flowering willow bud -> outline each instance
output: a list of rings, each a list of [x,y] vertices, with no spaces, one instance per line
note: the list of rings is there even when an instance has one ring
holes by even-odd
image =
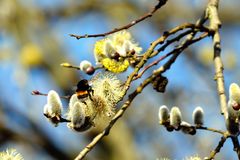
[[[170,125],[171,125],[176,129],[179,127],[182,121],[182,117],[180,109],[177,107],[172,107],[171,111],[170,112]]]
[[[50,108],[48,110],[50,115],[51,114],[60,115],[62,110],[62,103],[59,96],[57,92],[53,90],[50,90],[48,93],[47,100],[47,104],[48,104]]]
[[[234,110],[239,110],[240,108],[240,90],[239,86],[235,83],[232,83],[229,88],[229,102],[228,102]]]
[[[120,55],[122,57],[126,57],[128,53],[129,51],[130,53],[130,48],[134,48],[131,46],[133,44],[128,40],[124,40],[123,45],[119,46],[117,46],[117,51]]]
[[[231,105],[228,104],[227,112],[228,110],[228,112],[226,120],[226,127],[230,134],[231,133],[233,135],[234,135],[238,134],[239,130],[239,124],[237,118],[238,120],[238,112],[233,109]]]
[[[169,117],[169,108],[168,110],[167,106],[163,105],[159,108],[159,115],[158,113],[159,119],[159,123],[162,124],[166,123],[168,121]]]
[[[107,40],[104,47],[104,53],[107,57],[112,58],[113,58],[115,53],[116,53],[116,51],[112,44],[112,41],[111,40]]]
[[[104,72],[106,73],[96,75],[92,80],[92,88],[96,94],[104,99],[105,99],[106,102],[108,107],[111,107],[116,105],[116,103],[118,103],[124,95],[125,91],[123,84],[116,76],[116,75],[109,72]],[[106,110],[110,110],[112,109],[108,109]]]
[[[204,121],[203,119],[204,117],[204,112],[202,108],[200,107],[196,107],[193,112],[192,115],[193,120],[195,125],[199,126],[203,125]]]
[[[87,107],[84,103],[80,102],[75,102],[75,103],[70,109],[68,114],[68,118],[71,122],[66,125],[73,130],[80,132],[88,130],[92,125],[90,122],[90,120],[88,116],[86,116],[85,109]]]
[[[73,94],[70,99],[69,102],[69,109],[73,108],[74,104],[79,101],[78,96],[77,98],[77,94]]]
[[[80,70],[81,70],[87,74],[92,75],[95,71],[95,69],[91,63],[92,62],[90,62],[86,60],[85,60],[81,62],[80,65]]]
[[[16,149],[12,148],[10,149],[8,149],[5,151],[0,152],[0,159],[3,160],[24,160],[24,159],[21,154],[16,151]]]
[[[73,66],[68,63],[67,62],[59,64],[63,67],[69,67]]]
[[[51,122],[56,125],[60,122],[61,119],[62,105],[59,95],[55,91],[51,90],[52,91],[49,91],[47,98],[47,103],[44,107],[43,114],[44,112],[44,114],[50,121]]]

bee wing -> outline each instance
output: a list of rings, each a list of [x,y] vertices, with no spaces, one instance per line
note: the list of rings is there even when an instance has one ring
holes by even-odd
[[[77,90],[77,86],[75,85],[76,86],[72,86],[71,89],[72,91],[76,91]]]

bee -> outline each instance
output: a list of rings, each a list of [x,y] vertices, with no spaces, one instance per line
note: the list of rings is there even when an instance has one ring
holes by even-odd
[[[88,81],[89,80],[83,79],[79,81],[77,85],[76,94],[78,99],[80,100],[88,97],[88,95],[91,101],[92,99],[91,95],[92,96],[94,92],[91,86]]]

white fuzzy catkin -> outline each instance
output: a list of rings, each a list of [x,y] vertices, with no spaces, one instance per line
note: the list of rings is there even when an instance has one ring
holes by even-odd
[[[49,105],[50,104],[45,104],[43,110],[43,114],[48,116],[49,112],[48,109],[50,108]]]
[[[48,114],[52,117],[57,115],[61,115],[62,109],[62,103],[59,96],[57,92],[53,90],[50,90],[48,93],[47,99],[48,109],[47,108]]]
[[[204,121],[204,113],[203,109],[199,106],[195,108],[192,114],[193,121],[195,125],[199,125],[199,126],[203,125]]]
[[[236,110],[239,110],[240,108],[240,90],[239,86],[235,83],[232,83],[229,88],[229,99],[228,103],[229,107],[231,107]]]
[[[115,75],[109,72],[105,72],[97,75],[92,79],[92,87],[94,91],[94,95],[95,94],[99,96],[106,101],[107,105],[107,107],[115,107],[116,103],[123,97],[125,91],[121,82]],[[109,110],[108,108],[107,110]]]
[[[70,109],[69,107],[68,118],[71,122],[68,123],[67,126],[72,129],[75,130],[77,130],[83,126],[85,122],[85,116],[86,116],[84,108],[85,106],[86,105],[80,102],[75,102],[73,106],[72,105]]]
[[[70,99],[69,104],[69,109],[73,108],[74,104],[79,101],[78,96],[77,98],[77,94],[73,94]]]
[[[80,66],[79,64],[80,70],[81,70],[85,72],[86,72],[89,67],[93,67],[92,66],[91,62],[90,62],[86,60],[82,61],[81,60]]]
[[[226,120],[226,127],[231,134],[234,135],[238,134],[239,130],[239,122],[238,124],[239,111],[235,111],[232,107],[231,104],[228,104],[227,110],[228,112]]]
[[[178,107],[174,106],[174,108],[173,106],[170,112],[170,126],[171,124],[174,128],[178,128],[182,121],[182,117],[180,109]]]
[[[240,90],[239,86],[235,83],[231,83],[230,87],[229,88],[229,100],[233,100],[237,102],[238,103],[240,103]]]
[[[108,57],[112,57],[112,56],[116,51],[113,46],[111,41],[109,40],[107,40],[104,46],[104,54]]]
[[[0,159],[3,160],[24,160],[24,159],[21,154],[16,151],[16,149],[12,148],[10,149],[8,149],[5,151],[0,152]]]
[[[159,119],[160,124],[162,124],[168,121],[169,117],[169,108],[168,110],[167,106],[163,105],[161,107],[160,105],[159,111],[159,115],[158,113]]]

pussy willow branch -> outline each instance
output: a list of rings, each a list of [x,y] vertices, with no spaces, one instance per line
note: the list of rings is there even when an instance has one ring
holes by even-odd
[[[137,75],[139,71],[144,65],[148,59],[158,54],[161,51],[154,51],[155,48],[160,44],[164,43],[165,41],[169,36],[174,34],[184,29],[189,28],[193,28],[196,26],[193,24],[189,23],[185,23],[183,24],[178,26],[170,30],[171,31],[164,32],[164,34],[159,38],[155,41],[151,43],[151,45],[148,49],[143,55],[140,62],[135,66],[134,70],[128,77],[127,81],[125,83],[125,96],[126,92],[130,86],[131,82],[133,81],[135,76]]]
[[[223,71],[224,69],[221,57],[221,40],[220,36],[219,29],[221,26],[221,22],[219,18],[218,13],[219,0],[209,0],[209,2],[206,9],[206,14],[209,19],[209,28],[213,33],[213,40],[214,58],[215,74],[215,78],[217,85],[217,89],[219,97],[221,112],[224,116],[225,120],[226,120],[228,116],[227,109],[227,100],[225,92],[224,83],[224,76]],[[239,159],[240,159],[240,149],[239,142],[237,137],[232,137],[232,142]],[[223,145],[226,139],[227,138],[223,137],[218,146],[212,153],[211,151],[210,159],[213,159],[216,153],[218,153]]]
[[[159,9],[166,4],[167,0],[158,0],[158,3],[155,5],[151,11],[145,14],[139,18],[124,26],[117,28],[116,28],[111,31],[105,33],[97,34],[93,34],[87,35],[89,34],[82,35],[78,35],[70,34],[71,37],[74,37],[79,40],[79,39],[83,38],[100,37],[104,37],[106,36],[122,30],[127,29],[146,19],[147,18],[152,17],[155,12]]]
[[[151,83],[154,78],[160,74],[161,74],[168,70],[175,61],[180,53],[186,48],[192,44],[206,37],[208,34],[206,33],[195,39],[193,39],[194,35],[195,34],[193,34],[186,39],[178,48],[173,56],[162,66],[158,69],[153,72],[153,74],[143,81],[143,83],[139,85],[135,91],[130,94],[127,101],[125,101],[125,102],[120,109],[115,115],[110,122],[108,126],[91,141],[79,154],[75,159],[76,160],[80,160],[84,158],[88,152],[92,150],[97,143],[104,137],[108,135],[110,131],[113,126],[117,121],[120,117],[122,117],[127,108],[131,106],[130,105],[133,100],[137,95],[141,93],[144,88],[150,83]]]
[[[174,49],[168,53],[163,56],[162,56],[158,59],[148,65],[135,77],[134,76],[134,80],[140,78],[144,73],[145,72],[151,67],[158,64],[158,63],[171,55],[175,53],[178,48],[176,48]],[[163,51],[165,48],[165,46],[161,47],[156,51],[158,52]],[[176,37],[170,40],[169,41],[169,42],[173,42],[173,41],[178,39],[178,37]],[[195,32],[193,32],[195,31],[191,31],[190,33],[195,34],[196,30]],[[202,35],[204,36],[209,33],[205,33],[205,34]],[[185,49],[184,45],[182,48]],[[192,43],[194,41],[193,39]]]
[[[152,53],[150,57],[152,57],[156,55],[158,53],[165,50],[165,48],[171,44],[172,43],[176,41],[178,41],[185,36],[192,32],[192,30],[188,30],[171,39],[166,41],[166,43],[159,48],[159,49]],[[141,78],[141,77],[147,70],[153,66],[158,64],[161,61],[169,56],[173,53],[175,52],[170,52],[162,56],[158,59],[153,62],[145,67],[144,68],[138,75],[134,77],[134,80],[140,78]]]
[[[221,139],[218,144],[216,148],[212,151],[211,150],[210,157],[206,158],[206,160],[213,160],[214,159],[216,154],[219,153],[224,144],[227,139],[229,135],[225,134],[227,135],[222,136]]]
[[[218,8],[219,0],[210,0],[208,4],[207,11],[210,23],[209,29],[210,28],[213,32],[213,38],[214,56],[215,74],[215,78],[217,85],[217,89],[219,97],[221,109],[221,113],[224,114],[225,120],[227,117],[227,99],[225,93],[224,85],[224,81],[223,68],[224,70],[223,64],[221,58],[221,40],[219,32],[219,28],[221,25],[221,23],[219,19],[217,10]]]
[[[202,25],[204,21],[201,20],[201,19],[197,21],[196,24],[186,23],[180,26],[179,26],[175,28],[179,31],[188,28],[191,30],[188,30],[169,40],[168,39],[164,45],[163,45],[158,49],[152,52],[152,55],[151,53],[150,58],[154,57],[155,56],[160,52],[165,50],[168,46],[174,42],[178,41],[185,36],[194,31],[194,32],[199,31],[209,32],[209,29],[205,27]],[[145,67],[138,75],[134,77],[134,80],[140,78],[147,70],[153,66],[158,64],[158,63],[172,54],[174,52],[171,52],[167,54],[163,56],[162,56],[157,60]],[[168,32],[163,33],[166,34],[168,34]]]
[[[224,135],[225,134],[227,134],[223,131],[212,128],[201,126],[197,126],[194,128],[201,130],[206,130],[217,133]]]
[[[223,131],[218,129],[206,127],[204,126],[190,125],[191,126],[181,125],[179,126],[180,130],[182,128],[187,128],[191,129],[192,127],[192,129],[201,130],[205,130],[211,132],[219,133],[219,134],[223,135],[227,134],[227,131]],[[170,121],[166,122],[168,123],[162,124],[160,122],[160,125],[164,125],[167,129],[167,127],[173,127],[170,125]],[[178,131],[180,131],[179,129]]]

